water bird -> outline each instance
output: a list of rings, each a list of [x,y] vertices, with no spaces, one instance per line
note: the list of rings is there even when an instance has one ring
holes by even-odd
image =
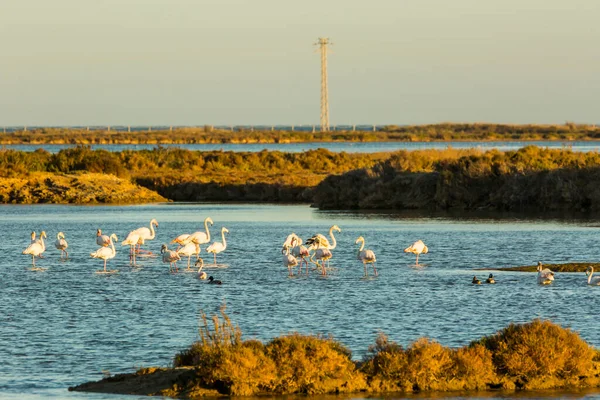
[[[336,248],[337,244],[336,238],[333,233],[334,231],[341,232],[341,229],[336,225],[332,225],[329,230],[329,234],[331,238],[331,244],[325,236],[321,234],[317,234],[310,238],[304,243],[309,246],[309,250],[313,250],[319,247],[325,249],[332,250]]]
[[[189,242],[182,247],[180,248],[176,251],[179,256],[187,256],[188,258],[187,269],[190,270],[191,268],[191,256],[195,254],[198,259],[199,257],[200,249],[199,245],[193,242]]]
[[[361,243],[360,247],[357,253],[357,257],[363,264],[364,268],[365,276],[368,276],[368,273],[366,265],[367,263],[371,263],[373,267],[375,276],[379,275],[375,267],[376,259],[375,253],[369,249],[364,250],[365,244],[365,240],[363,236],[360,236],[356,239],[355,244]]]
[[[106,247],[110,245],[110,240],[109,236],[105,235],[103,235],[101,229],[97,229],[97,234],[96,241],[97,245],[104,247]]]
[[[203,268],[204,264],[203,259],[199,258],[195,261],[195,267],[198,268],[197,272],[198,272],[200,279],[206,279],[206,274],[205,272],[201,272]],[[204,278],[200,277],[204,274]]]
[[[416,261],[415,265],[419,266],[418,261],[418,259],[420,254],[427,254],[428,252],[428,248],[421,239],[417,241],[412,244],[412,245],[405,249],[404,250],[405,253],[411,253],[416,254]]]
[[[198,278],[202,280],[206,280],[207,278],[207,273],[203,271],[198,275]]]
[[[214,276],[209,276],[208,280],[208,284],[212,284],[221,285],[222,283],[222,281],[220,280],[216,280],[212,277]]]
[[[495,284],[496,282],[494,277],[492,273],[491,272],[486,280],[486,283],[491,284]]]
[[[66,249],[68,248],[68,244],[66,240],[63,232],[59,232],[57,235],[57,239],[55,242],[55,247],[59,250],[61,251],[61,260],[63,259],[63,255],[66,255],[65,258],[68,259],[68,253]]]
[[[282,253],[284,252],[286,248],[290,248],[294,246],[293,242],[300,243],[302,242],[302,240],[299,236],[292,232],[292,233],[287,236],[282,246]]]
[[[138,234],[140,238],[138,242],[138,247],[137,252],[139,253],[141,252],[140,248],[147,240],[151,240],[155,239],[156,231],[155,233],[154,226],[158,227],[159,225],[156,219],[152,219],[150,222],[150,228],[146,227],[142,227],[132,231]]]
[[[191,242],[199,245],[209,243],[211,239],[209,228],[208,224],[213,225],[213,220],[208,216],[204,221],[204,225],[205,231],[198,231],[193,233],[187,238],[185,240],[182,244],[186,244]]]
[[[186,243],[187,243],[187,239],[192,235],[188,234],[181,234],[171,241],[172,244],[176,244],[178,245],[178,249],[177,250]]]
[[[97,251],[90,253],[90,257],[95,258],[104,259],[104,273],[108,273],[113,271],[106,271],[107,260],[111,259],[115,257],[116,253],[113,240],[118,241],[117,235],[113,233],[109,237],[109,247],[100,247]],[[96,272],[101,272],[100,270]]]
[[[161,247],[162,261],[165,263],[169,263],[169,271],[172,272],[172,267],[174,267],[176,272],[178,271],[177,265],[177,261],[181,260],[180,256],[179,255],[176,251],[171,250],[170,251],[165,243]]]
[[[35,269],[35,257],[43,258],[42,254],[45,250],[45,246],[44,239],[47,237],[45,231],[42,231],[38,240],[35,239],[35,233],[32,233],[31,238],[31,242],[29,246],[21,254],[32,255],[32,265]]]
[[[472,284],[476,284],[477,285],[481,284],[481,282],[475,275],[472,280]]]
[[[125,240],[120,244],[123,246],[130,246],[130,250],[129,255],[130,265],[136,266],[136,251],[135,246],[141,241],[143,245],[143,240],[139,234],[135,231],[131,231],[127,236]]]
[[[537,283],[540,284],[544,285],[551,284],[554,280],[554,273],[550,270],[548,268],[544,269],[541,261],[538,261],[537,268],[538,274],[537,279]]]
[[[600,277],[598,277],[592,278],[594,272],[594,268],[592,266],[588,266],[588,267],[586,270],[586,276],[588,276],[587,283],[589,285],[600,285]]]
[[[215,266],[217,264],[216,259],[216,255],[226,250],[227,246],[225,235],[225,233],[229,233],[228,229],[224,227],[223,226],[221,230],[222,238],[222,242],[214,242],[206,249],[207,253],[213,253],[214,257],[214,262]]]
[[[288,276],[293,276],[292,268],[293,268],[298,265],[298,261],[297,260],[294,256],[290,254],[290,247],[286,247],[284,253],[282,258],[284,267],[288,268]],[[296,240],[292,240],[292,246],[295,241]]]
[[[320,266],[322,275],[325,276],[326,272],[325,262],[327,262],[329,266],[329,261],[332,257],[332,253],[329,249],[325,248],[317,247],[313,255],[310,260],[318,267]],[[319,246],[319,240],[315,243]],[[314,258],[317,260],[316,262],[312,259]],[[322,263],[319,265],[319,261]]]

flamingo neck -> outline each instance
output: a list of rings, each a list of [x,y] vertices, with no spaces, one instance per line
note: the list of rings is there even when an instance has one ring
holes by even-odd
[[[594,274],[593,268],[590,270],[590,274],[588,275],[588,279],[587,281],[589,285],[591,283],[593,272]]]
[[[113,256],[116,255],[116,250],[112,239],[112,235],[110,238],[109,236],[109,240],[112,251]]]
[[[360,252],[364,249],[365,243],[365,241],[363,240],[361,240],[361,245],[359,251]]]
[[[210,240],[210,233],[208,225],[208,219],[209,218],[205,219],[204,224],[206,232],[207,238],[208,243]]]
[[[152,221],[151,221],[150,225],[151,237],[150,235],[149,239],[153,239],[155,238],[155,234],[154,225]]]
[[[332,240],[332,243],[329,249],[335,249],[337,245],[337,243],[333,233],[333,227],[331,227],[329,233]]]
[[[226,248],[226,244],[225,231],[222,230],[222,236],[223,248]]]

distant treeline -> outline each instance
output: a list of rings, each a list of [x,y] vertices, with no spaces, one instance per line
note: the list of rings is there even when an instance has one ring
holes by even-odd
[[[258,201],[311,203],[322,209],[364,209],[479,210],[484,209],[508,211],[555,210],[574,212],[600,212],[600,154],[575,152],[567,149],[553,150],[529,146],[516,151],[442,150],[406,151],[372,154],[350,153],[335,153],[322,149],[299,153],[286,153],[275,151],[250,152],[196,151],[160,147],[150,150],[112,152],[81,146],[52,154],[43,150],[32,152],[0,150],[0,201],[8,203],[65,202],[145,202],[164,198],[174,201]],[[107,180],[86,178],[85,174],[110,174],[134,185],[150,189],[136,200],[134,187],[128,188],[129,198],[118,198],[113,188],[101,189]],[[68,196],[69,180],[77,177],[79,184],[93,185],[93,189],[84,201],[72,190]]]
[[[216,129],[210,126],[200,127],[179,127],[168,129],[140,131],[115,130],[108,127],[100,129],[70,128],[40,128],[10,132],[0,134],[0,144],[191,144],[250,143],[280,143],[346,141],[360,142],[391,141],[441,141],[456,140],[460,141],[475,140],[481,141],[506,140],[593,140],[600,139],[600,129],[594,125],[567,123],[563,125],[521,125],[474,123],[468,124],[444,123],[428,125],[400,126],[390,125],[371,130],[362,131],[351,129],[326,132],[291,130],[286,131],[276,130],[256,130],[252,128],[240,128],[236,130]]]

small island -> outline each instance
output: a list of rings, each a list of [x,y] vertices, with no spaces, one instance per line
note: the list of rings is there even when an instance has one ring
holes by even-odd
[[[488,391],[510,392],[549,389],[567,389],[576,390],[600,387],[600,352],[589,345],[575,332],[547,321],[537,320],[523,324],[512,324],[492,335],[483,337],[461,348],[449,348],[427,338],[421,338],[406,347],[391,341],[381,332],[362,360],[354,362],[351,352],[341,343],[330,337],[294,334],[277,337],[266,343],[255,340],[243,340],[241,330],[231,322],[223,307],[220,314],[209,319],[203,314],[204,325],[201,329],[201,340],[175,356],[173,368],[144,368],[130,374],[122,374],[70,388],[75,391],[167,396],[177,398],[195,398],[226,395],[263,395],[363,393],[367,394],[392,393],[469,392],[473,394]],[[546,347],[552,351],[542,351]]]

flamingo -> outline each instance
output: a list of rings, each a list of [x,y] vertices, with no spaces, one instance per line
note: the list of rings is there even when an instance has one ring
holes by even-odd
[[[110,240],[109,236],[105,235],[103,235],[101,229],[97,229],[97,236],[96,241],[97,245],[104,247],[106,247],[110,245]]]
[[[30,244],[21,254],[30,254],[32,257],[32,264],[33,268],[36,268],[35,263],[35,257],[43,258],[42,254],[45,250],[45,246],[44,239],[47,237],[45,231],[42,231],[38,240],[35,240],[35,233],[33,232],[31,236],[32,240]]]
[[[410,246],[403,251],[406,253],[411,253],[416,254],[416,264],[418,267],[418,259],[420,254],[424,254],[428,253],[428,247],[424,244],[422,240],[418,240]]]
[[[203,260],[200,258],[198,258],[195,262],[194,266],[199,268],[198,269],[197,271],[200,279],[206,279],[206,274],[205,272],[201,272],[203,268],[204,264]],[[200,277],[203,275],[201,274],[204,274],[204,278]]]
[[[63,232],[59,232],[57,235],[57,239],[55,242],[55,247],[59,250],[61,251],[61,261],[63,258],[63,253],[67,256],[64,258],[68,259],[68,253],[66,249],[68,248],[68,244],[66,240]]]
[[[283,265],[288,268],[288,276],[293,276],[292,269],[294,267],[298,265],[298,261],[297,260],[294,256],[290,254],[290,249],[291,248],[287,247],[283,255]],[[296,241],[294,240],[296,239],[292,240],[292,244]]]
[[[214,264],[217,265],[216,258],[216,254],[220,253],[226,250],[227,245],[226,242],[225,233],[229,233],[228,229],[224,227],[223,226],[221,230],[222,238],[222,243],[220,242],[214,242],[206,249],[207,253],[213,253],[214,257]]]
[[[302,239],[295,234],[296,233],[292,233],[288,235],[282,246],[282,253],[284,252],[286,248],[294,247],[293,246],[293,242],[295,239],[296,243],[302,243]]]
[[[100,247],[97,251],[90,253],[90,257],[95,258],[104,259],[104,273],[110,272],[106,270],[107,260],[114,258],[116,254],[116,249],[115,249],[113,240],[118,241],[117,235],[113,233],[109,237],[109,247]],[[101,270],[96,272],[102,272]]]
[[[180,248],[176,251],[179,256],[188,256],[188,262],[187,269],[190,270],[191,255],[196,255],[197,259],[199,259],[200,246],[198,244],[191,242],[189,242],[184,246]]]
[[[161,247],[162,261],[165,263],[169,263],[169,271],[172,272],[172,266],[176,267],[175,268],[176,273],[178,270],[176,262],[182,259],[180,258],[179,254],[175,251],[171,250],[170,251],[165,243]]]
[[[589,266],[586,270],[586,274],[588,277],[587,284],[590,285],[600,285],[600,277],[591,278],[594,272],[594,268],[591,266]]]
[[[310,254],[307,248],[303,245],[301,239],[298,243],[298,245],[295,245],[291,250],[291,255],[302,260],[299,265],[300,269],[299,272],[301,272],[302,266],[302,262],[304,262],[306,267],[306,272],[308,276],[308,262],[306,258],[310,256]]]
[[[376,257],[373,251],[368,249],[364,250],[365,245],[365,241],[364,237],[360,236],[356,239],[355,244],[361,243],[360,247],[357,254],[357,258],[363,262],[364,268],[365,276],[368,276],[368,273],[366,265],[367,263],[371,263],[374,269],[375,276],[379,275],[375,267]]]
[[[144,227],[139,228],[132,232],[134,232],[138,234],[140,238],[138,242],[138,248],[137,252],[140,253],[140,246],[143,245],[146,240],[153,240],[155,237],[155,233],[154,226],[158,227],[158,223],[156,219],[152,219],[150,222],[150,228]]]
[[[316,249],[318,247],[331,250],[335,249],[337,245],[336,239],[333,234],[333,231],[341,232],[341,229],[337,225],[333,225],[329,230],[329,234],[332,240],[331,244],[325,236],[321,234],[317,234],[307,240],[305,244],[310,245],[309,250]]]
[[[175,243],[178,245],[178,249],[177,250],[187,242],[187,239],[192,235],[188,234],[181,234],[171,241],[172,244],[176,244]]]
[[[491,284],[495,284],[496,282],[494,277],[492,273],[491,272],[486,280],[486,283]]]
[[[131,231],[127,236],[125,240],[121,243],[123,247],[124,246],[129,245],[130,247],[129,257],[130,261],[130,265],[136,266],[136,253],[135,246],[141,241],[143,245],[144,241],[136,231]]]
[[[537,283],[539,284],[546,285],[551,284],[554,280],[554,273],[550,270],[548,268],[544,269],[542,269],[542,265],[541,261],[538,261],[537,268],[538,274],[537,279]]]
[[[213,220],[208,216],[204,221],[205,232],[199,231],[192,233],[186,240],[184,244],[188,244],[186,243],[192,242],[199,245],[209,243],[211,238],[208,224],[213,225]]]
[[[322,275],[326,275],[325,260],[329,263],[329,259],[332,258],[332,254],[330,250],[326,248],[320,248],[320,240],[317,238],[315,242],[314,242],[317,247],[313,255],[310,260],[318,267],[320,266],[321,268]],[[312,259],[316,257],[316,262]],[[319,265],[319,261],[322,263]]]
[[[476,285],[480,285],[481,283],[481,282],[475,275],[472,280],[472,284]]]

